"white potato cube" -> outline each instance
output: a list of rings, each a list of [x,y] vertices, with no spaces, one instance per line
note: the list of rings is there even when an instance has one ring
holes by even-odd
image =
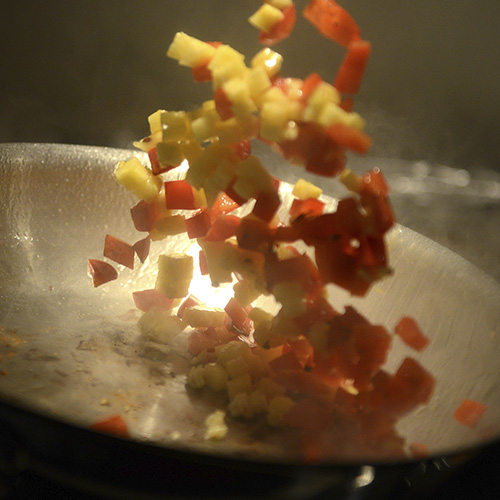
[[[205,425],[206,429],[204,437],[207,440],[220,440],[226,437],[228,431],[228,427],[225,422],[225,418],[226,414],[223,410],[216,410],[209,414],[205,420]]]
[[[318,198],[322,193],[322,189],[318,187],[312,183],[307,181],[303,179],[299,179],[295,184],[292,191],[292,194],[301,200],[304,200],[312,198]]]
[[[306,307],[304,302],[306,295],[305,289],[297,282],[281,282],[276,285],[273,290],[273,294],[278,302],[282,303],[281,313],[285,316],[291,318],[298,316],[306,311]]]
[[[232,102],[232,111],[237,116],[244,116],[256,112],[257,108],[251,96],[249,87],[246,81],[241,78],[233,78],[223,83],[222,87],[227,97]]]
[[[181,298],[188,295],[190,283],[193,277],[194,262],[192,256],[185,254],[174,253],[169,255],[160,255],[158,261],[158,273],[156,281],[155,288],[164,294],[167,298]]]
[[[205,306],[193,306],[185,309],[183,316],[183,320],[188,324],[194,328],[223,326],[226,314],[223,309],[215,308],[209,308]]]
[[[277,427],[283,425],[283,419],[286,413],[295,405],[294,401],[290,398],[285,396],[277,396],[270,401],[268,408],[267,421],[269,425]]]
[[[167,51],[167,56],[176,60],[182,65],[193,68],[204,64],[214,56],[216,49],[211,45],[188,35],[182,32],[178,32],[175,36]]]
[[[171,310],[165,311],[154,308],[151,308],[142,315],[138,323],[139,328],[142,334],[155,342],[166,344],[170,343],[172,339],[183,331],[186,325],[184,324],[183,320],[176,315],[172,315]]]
[[[264,0],[265,2],[281,10],[283,10],[288,7],[292,5],[293,5],[293,0]]]
[[[252,198],[264,192],[269,193],[274,193],[276,190],[271,176],[267,170],[256,156],[252,155],[239,163],[236,168],[237,179],[232,188],[241,196],[246,199]]]
[[[116,167],[114,173],[116,179],[123,187],[131,192],[140,199],[148,201],[152,200],[159,192],[162,186],[162,180],[154,175],[150,170],[143,166],[139,159],[134,157],[127,161],[120,161]]]
[[[216,363],[212,363],[205,365],[204,373],[206,385],[215,391],[220,391],[226,389],[226,385],[229,378],[227,371],[220,364]]]
[[[270,32],[273,27],[285,17],[281,10],[268,3],[264,3],[253,15],[249,17],[248,21],[256,28],[265,32]]]
[[[251,60],[251,66],[255,68],[256,67],[263,67],[270,78],[274,77],[280,72],[282,65],[283,61],[283,57],[278,53],[267,47],[258,52]]]

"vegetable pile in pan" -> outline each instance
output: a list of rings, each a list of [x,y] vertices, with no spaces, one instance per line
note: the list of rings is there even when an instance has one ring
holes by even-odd
[[[182,32],[177,33],[166,54],[190,70],[196,83],[212,86],[213,97],[193,111],[158,110],[149,117],[150,135],[134,144],[150,157],[147,166],[135,157],[117,164],[115,179],[139,198],[130,214],[140,236],[135,244],[107,235],[103,255],[116,263],[133,268],[136,255],[144,263],[151,245],[186,234],[198,252],[159,255],[155,288],[133,292],[136,306],[144,313],[139,322],[141,332],[156,341],[168,343],[177,335],[188,335],[188,349],[193,358],[186,382],[191,388],[226,392],[227,408],[210,416],[206,439],[223,439],[227,430],[226,419],[265,419],[268,425],[291,427],[301,432],[304,461],[322,461],[340,454],[382,458],[426,454],[424,443],[406,443],[394,428],[399,419],[431,399],[436,379],[413,357],[406,357],[393,374],[383,368],[395,334],[418,353],[426,348],[430,341],[413,318],[404,316],[391,332],[385,326],[372,324],[349,304],[340,312],[329,303],[326,287],[333,284],[357,296],[364,296],[375,282],[391,274],[384,237],[396,221],[388,198],[389,188],[379,168],[359,176],[346,167],[346,151],[365,154],[372,144],[362,117],[354,111],[353,96],[358,92],[372,48],[349,13],[333,0],[311,0],[302,14],[322,34],[345,48],[345,55],[332,84],[315,72],[304,79],[281,77],[282,56],[269,47],[291,35],[296,22],[296,8],[292,0],[268,0],[249,18],[265,47],[246,64],[245,56],[222,42],[202,41]],[[326,211],[320,188],[301,178],[293,187],[291,205],[283,207],[280,181],[272,176],[251,149],[254,140],[266,143],[296,167],[321,176],[338,177],[351,194],[338,202],[334,211]],[[232,286],[233,294],[223,308],[208,307],[192,288],[195,273],[208,277],[213,287]],[[96,286],[117,278],[117,270],[105,260],[89,259],[89,270]],[[252,305],[262,296],[274,301],[275,311]],[[164,177],[178,170],[177,180]],[[123,423],[119,421],[120,436],[124,434]],[[110,432],[109,421],[100,426]]]

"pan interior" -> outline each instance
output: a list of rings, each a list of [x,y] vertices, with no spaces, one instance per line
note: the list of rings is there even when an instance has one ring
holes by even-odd
[[[162,446],[247,458],[286,461],[298,460],[294,435],[265,429],[259,423],[231,422],[228,438],[214,444],[204,441],[204,417],[224,403],[211,394],[187,390],[184,379],[191,362],[185,351],[185,336],[181,334],[170,347],[144,340],[137,332],[138,315],[131,292],[154,287],[156,255],[160,252],[189,250],[189,241],[180,239],[157,248],[139,270],[120,269],[118,280],[95,289],[87,275],[87,258],[102,258],[103,239],[107,233],[131,242],[140,238],[126,212],[136,201],[112,180],[112,172],[116,162],[134,154],[123,150],[77,146],[13,144],[0,147],[0,358],[0,400],[83,427],[111,413],[125,414],[134,439]],[[386,368],[393,371],[406,355],[415,356],[438,380],[432,402],[401,421],[399,429],[409,442],[425,442],[432,454],[445,454],[485,443],[498,437],[500,426],[500,374],[497,356],[500,346],[500,287],[492,278],[450,250],[400,225],[389,234],[390,259],[396,274],[377,284],[365,299],[354,299],[335,288],[331,292],[332,303],[339,309],[351,303],[374,323],[381,323],[391,330],[402,315],[414,316],[433,342],[424,353],[416,355],[396,339]],[[454,410],[466,397],[486,403],[488,410],[477,429],[464,428],[451,417]],[[212,300],[223,302],[227,290],[221,290]]]

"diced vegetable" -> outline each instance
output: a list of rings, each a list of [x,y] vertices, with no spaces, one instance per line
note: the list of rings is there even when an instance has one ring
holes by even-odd
[[[247,419],[264,415],[269,425],[294,427],[300,435],[306,462],[348,455],[395,459],[408,451],[419,458],[427,453],[423,443],[406,444],[396,430],[397,420],[431,399],[436,380],[415,358],[405,358],[394,375],[383,369],[394,338],[383,325],[375,325],[349,305],[340,313],[329,303],[327,285],[335,284],[355,296],[365,295],[376,281],[391,273],[384,236],[396,221],[389,200],[389,186],[378,168],[361,175],[345,168],[348,151],[364,155],[372,145],[363,118],[355,111],[352,95],[358,93],[371,51],[371,44],[361,39],[360,29],[349,13],[334,0],[310,0],[302,13],[321,33],[347,49],[332,85],[314,72],[304,79],[281,76],[283,56],[267,47],[256,54],[247,67],[244,54],[220,42],[204,42],[182,32],[176,34],[166,54],[191,70],[195,82],[209,82],[213,97],[191,111],[158,110],[148,116],[150,134],[133,144],[149,157],[150,169],[134,158],[116,165],[115,180],[141,200],[129,211],[136,231],[148,233],[133,245],[107,235],[104,254],[114,261],[132,268],[135,254],[145,263],[152,242],[189,242],[185,253],[159,255],[155,288],[133,292],[133,300],[142,314],[138,324],[141,334],[150,341],[169,344],[176,335],[185,337],[192,360],[185,382],[192,388],[219,392],[220,401],[226,398],[225,410],[212,412],[206,420],[206,439],[222,439],[228,432],[224,416]],[[272,147],[286,159],[313,174],[338,178],[351,193],[332,209],[321,199],[321,188],[301,178],[293,187],[291,205],[283,207],[281,184],[251,151],[255,138]],[[265,0],[249,21],[260,30],[259,41],[272,46],[288,37],[296,24],[296,8],[293,0]],[[210,307],[190,293],[198,285],[195,274],[208,277],[213,287],[232,286],[234,294],[218,307]],[[396,335],[419,353],[430,342],[410,316],[404,316],[395,328]],[[95,287],[117,278],[117,271],[104,261],[89,259],[88,268]],[[473,428],[485,410],[485,406],[467,399],[454,414],[457,420]],[[98,424],[103,431],[127,434],[125,423],[114,417]],[[200,261],[195,271],[193,255]]]
[[[144,263],[148,256],[149,255],[151,240],[149,237],[146,237],[142,239],[133,244],[133,248],[138,257],[142,264],[143,263]]]
[[[101,260],[95,259],[88,259],[88,273],[93,281],[94,287],[100,286],[106,283],[117,279],[118,275],[117,271],[113,266],[106,262]]]
[[[102,433],[114,435],[119,437],[128,438],[130,437],[128,426],[122,416],[118,415],[111,415],[113,416],[106,417],[96,422],[89,426],[89,429]]]
[[[172,254],[170,255],[160,255],[158,261],[158,273],[156,281],[155,288],[165,295],[168,298],[182,298],[188,295],[189,288],[193,275],[193,260],[192,256],[184,254]]]
[[[303,13],[304,17],[316,27],[320,33],[338,43],[347,47],[353,42],[360,40],[360,29],[350,14],[334,0],[311,0],[304,9]]]
[[[430,343],[430,339],[424,335],[415,319],[410,317],[404,316],[398,323],[395,328],[395,332],[404,342],[418,351],[423,351]]]
[[[145,290],[133,292],[133,296],[134,302],[137,308],[145,312],[154,307],[160,310],[170,310],[175,302],[175,299],[167,298],[160,292],[156,289],[148,289]]]
[[[104,256],[117,263],[132,269],[134,268],[134,262],[135,252],[133,246],[120,239],[117,238],[111,235],[106,235],[103,252]]]
[[[475,428],[479,423],[483,415],[487,409],[485,405],[474,400],[469,399],[465,399],[457,408],[454,412],[453,416],[457,421],[466,426],[471,428]]]
[[[346,54],[333,83],[335,87],[339,92],[349,94],[356,94],[359,90],[363,77],[371,52],[371,45],[369,41],[359,40],[350,43]]]

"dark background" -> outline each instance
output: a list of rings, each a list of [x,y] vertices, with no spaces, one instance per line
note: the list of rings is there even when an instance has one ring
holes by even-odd
[[[14,2],[2,6],[0,17],[0,142],[51,142],[119,147],[130,147],[133,140],[148,134],[147,115],[158,109],[191,109],[210,96],[210,86],[192,83],[189,70],[166,58],[165,53],[175,33],[181,30],[204,40],[222,40],[251,57],[259,48],[256,31],[245,20],[261,3],[256,0],[88,0],[83,2],[64,1]],[[376,139],[372,153],[376,156],[426,161],[472,171],[492,170],[500,173],[500,98],[499,94],[500,80],[500,3],[492,0],[377,0],[343,0],[361,27],[364,37],[373,42],[374,50],[356,107],[368,121],[367,131]],[[274,48],[286,57],[282,75],[303,77],[318,70],[326,80],[332,80],[344,51],[322,38],[299,16],[295,36]],[[488,500],[498,498],[500,468],[498,451],[494,450],[463,475],[437,492],[435,498],[445,498],[449,492],[457,500],[482,497]],[[27,476],[16,486],[17,498],[37,498],[33,492],[37,490],[41,498],[66,498],[68,493],[43,480]],[[0,498],[6,490],[0,481]],[[303,7],[306,1],[298,0],[297,7]]]
[[[231,44],[250,58],[259,48],[256,30],[245,21],[261,3],[256,0],[89,0],[83,1],[10,2],[2,7],[0,19],[0,59],[2,67],[0,82],[0,142],[56,142],[126,147],[148,132],[146,116],[157,109],[191,109],[209,95],[209,86],[192,84],[189,71],[166,58],[164,54],[175,33],[180,30],[204,40],[221,40]],[[486,167],[500,169],[500,152],[498,147],[500,106],[499,77],[500,48],[498,31],[500,4],[492,0],[423,0],[418,2],[407,0],[344,0],[344,4],[361,26],[364,37],[373,42],[374,51],[356,107],[368,120],[368,130],[375,139],[373,155],[443,163],[463,168]],[[285,56],[284,75],[302,77],[317,69],[327,81],[333,77],[344,50],[318,35],[300,15],[295,36],[275,47]],[[300,0],[295,2],[300,10],[307,2]]]

